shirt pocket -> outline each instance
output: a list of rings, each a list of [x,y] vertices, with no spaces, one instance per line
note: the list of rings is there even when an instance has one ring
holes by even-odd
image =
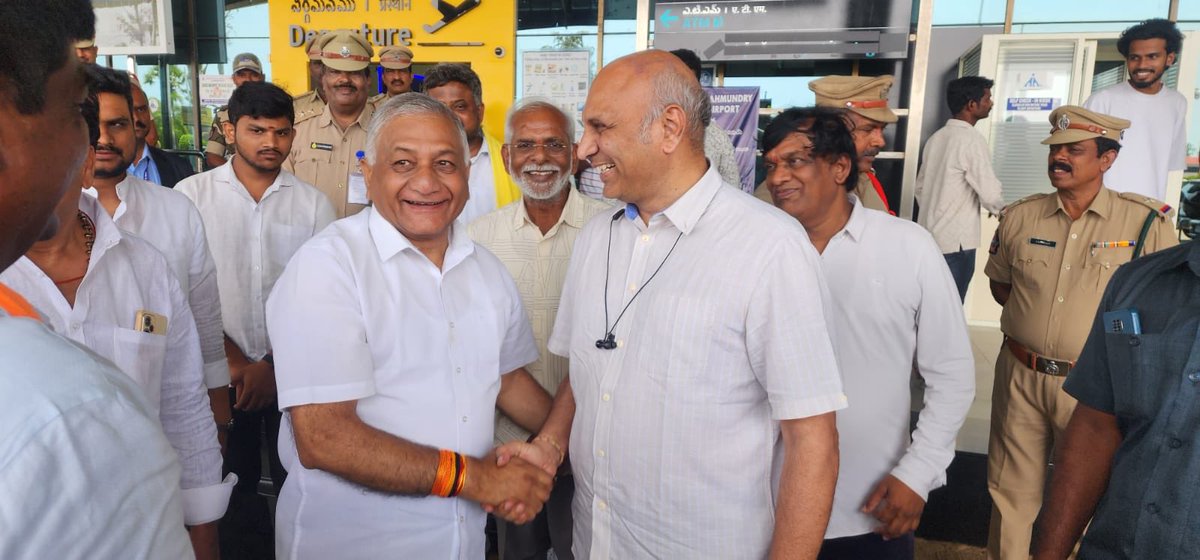
[[[1106,334],[1107,340],[1106,348],[1108,360],[1109,374],[1112,380],[1114,401],[1114,412],[1120,417],[1152,420],[1159,412],[1155,400],[1160,393],[1158,385],[1170,376],[1164,376],[1157,372],[1158,362],[1163,359],[1162,353],[1168,350],[1166,346],[1167,342],[1162,334],[1144,334],[1132,335]]]
[[[1134,247],[1114,247],[1112,248],[1098,248],[1090,250],[1084,261],[1085,270],[1083,286],[1102,293],[1115,272],[1120,266],[1130,261]]]
[[[1055,249],[1026,242],[1015,250],[1012,264],[1013,285],[1028,287],[1031,293],[1041,293],[1053,290],[1058,276],[1056,272],[1050,270],[1051,262]]]
[[[315,141],[295,148],[294,163],[294,174],[303,180],[312,184],[320,184],[318,177],[322,169],[328,169],[333,157],[333,151],[311,147],[319,143]]]
[[[269,238],[268,246],[269,256],[272,262],[282,267],[286,266],[294,254],[312,235],[312,229],[308,227],[285,224],[270,224],[268,228]]]
[[[167,336],[146,333],[130,329],[118,328],[113,330],[113,362],[139,385],[155,413],[159,412],[163,368],[165,360]]]

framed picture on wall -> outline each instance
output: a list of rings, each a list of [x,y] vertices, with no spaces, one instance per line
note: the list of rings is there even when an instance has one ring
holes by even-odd
[[[100,55],[150,55],[175,54],[171,5],[170,0],[91,0],[96,16],[96,42]]]

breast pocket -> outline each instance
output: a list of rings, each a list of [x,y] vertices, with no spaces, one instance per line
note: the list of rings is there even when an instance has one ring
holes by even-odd
[[[311,227],[282,224],[271,224],[268,229],[269,235],[269,248],[271,260],[281,267],[285,266],[296,251],[311,237],[312,231]]]
[[[1030,287],[1034,293],[1044,290],[1053,290],[1058,275],[1049,271],[1054,249],[1049,247],[1039,246],[1027,243],[1018,248],[1014,253],[1012,265],[1013,277],[1013,284]]]
[[[332,161],[333,154],[332,150],[317,149],[312,147],[313,143],[296,148],[293,158],[294,164],[294,174],[301,179],[312,184],[320,184],[318,176],[322,169],[327,169]]]
[[[1085,282],[1086,286],[1102,293],[1115,272],[1121,265],[1130,262],[1134,248],[1130,247],[1119,247],[1115,248],[1098,248],[1090,252],[1085,260]]]
[[[152,406],[154,413],[158,412],[160,404],[162,370],[164,365],[167,336],[145,333],[130,329],[114,328],[114,349],[113,362],[139,385]]]

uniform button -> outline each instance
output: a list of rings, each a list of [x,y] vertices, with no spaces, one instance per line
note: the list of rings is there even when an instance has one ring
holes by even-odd
[[[1070,239],[1077,239],[1078,235],[1076,233],[1072,233],[1070,237],[1072,238]]]
[[[1065,269],[1068,270],[1072,269],[1071,268],[1071,265],[1067,264],[1069,265],[1065,265]]]
[[[1061,303],[1064,302],[1064,298],[1062,296],[1058,296],[1057,298],[1057,302]]]
[[[343,187],[343,185],[342,184],[338,184],[337,187],[338,189],[342,189]]]
[[[1187,379],[1194,383],[1200,382],[1200,371],[1196,371],[1188,374]]]
[[[1169,447],[1172,449],[1177,449],[1181,447],[1183,442],[1177,438],[1172,438],[1169,443]]]
[[[608,393],[604,393],[602,396],[602,400],[607,402],[611,400],[611,395]]]
[[[1129,345],[1135,347],[1140,345],[1140,338],[1136,336],[1131,336],[1129,339]]]
[[[1104,266],[1105,269],[1110,269],[1111,267],[1110,263],[1105,263]]]
[[[597,456],[602,458],[606,456],[606,452],[602,449],[598,449],[600,450],[597,450]]]
[[[1159,507],[1154,503],[1150,503],[1146,505],[1145,509],[1148,513],[1155,514],[1159,512]]]

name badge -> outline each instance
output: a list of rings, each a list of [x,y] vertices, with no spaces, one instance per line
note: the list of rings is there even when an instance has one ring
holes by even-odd
[[[1053,248],[1057,245],[1056,241],[1042,239],[1036,238],[1030,238],[1029,243],[1031,244],[1043,246]]]
[[[370,204],[367,188],[364,177],[361,173],[351,172],[348,178],[348,186],[347,203],[365,205]]]
[[[322,150],[327,151],[333,151],[333,145],[328,143],[311,142],[310,145],[310,149]]]

